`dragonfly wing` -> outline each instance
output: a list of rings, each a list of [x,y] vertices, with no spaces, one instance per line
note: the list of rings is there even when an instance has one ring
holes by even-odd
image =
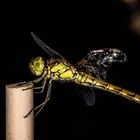
[[[97,78],[105,80],[106,78],[107,71],[111,66],[113,63],[118,62],[126,62],[127,58],[126,54],[122,51],[118,49],[112,48],[106,48],[102,49],[96,50],[91,50],[84,58],[75,65],[76,68],[77,66],[77,69],[81,70]]]
[[[80,98],[83,102],[85,104],[88,106],[93,106],[95,102],[95,93],[93,89],[93,88],[88,87],[79,85],[76,85],[75,90],[76,88],[76,91],[78,94]]]
[[[52,49],[47,45],[40,39],[39,40],[39,36],[38,38],[32,31],[31,34],[36,43],[44,50],[47,54],[53,58],[58,59],[65,59],[62,57],[63,56],[59,54],[59,53]]]

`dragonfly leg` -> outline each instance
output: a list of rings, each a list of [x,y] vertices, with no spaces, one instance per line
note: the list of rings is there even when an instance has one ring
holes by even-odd
[[[42,86],[32,88],[35,90],[39,90],[40,88],[40,91],[34,91],[34,93],[43,93],[44,91],[47,79],[47,77],[45,77],[42,82],[41,85]]]
[[[43,80],[44,82],[43,78],[44,80],[44,75],[42,75],[42,76],[32,81],[27,82],[30,83],[31,83],[35,84]],[[33,88],[31,87],[27,88],[21,90],[27,90]],[[43,84],[42,83],[42,85],[43,85]]]
[[[40,108],[39,111],[35,114],[36,117],[46,104],[49,101],[50,98],[50,95],[51,95],[51,86],[52,86],[52,80],[50,80],[48,86],[47,94],[45,99],[45,101],[36,107],[31,109],[30,111],[24,116],[24,118],[28,117],[32,112],[33,111],[37,109]],[[41,107],[41,108],[40,108]]]
[[[51,91],[52,84],[52,80],[50,80],[48,86],[47,94],[45,100],[40,107],[41,107],[35,115],[35,118],[37,116],[46,104],[49,100],[50,99]]]

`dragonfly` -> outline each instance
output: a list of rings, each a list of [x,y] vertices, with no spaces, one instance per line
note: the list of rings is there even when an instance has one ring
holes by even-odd
[[[26,117],[33,111],[39,108],[39,110],[36,114],[35,116],[38,114],[50,99],[51,93],[52,83],[53,81],[57,81],[62,82],[60,81],[68,82],[70,81],[76,84],[79,88],[78,92],[80,96],[80,97],[85,104],[89,106],[93,106],[95,102],[95,89],[98,89],[119,95],[130,100],[140,104],[140,95],[120,87],[107,82],[106,81],[107,72],[113,63],[123,63],[127,61],[127,57],[125,53],[122,51],[118,49],[114,48],[106,48],[94,50],[90,50],[90,52],[86,54],[86,56],[81,60],[77,63],[73,65],[68,62],[62,55],[51,48],[47,45],[38,37],[32,32],[31,33],[31,34],[36,43],[51,57],[50,59],[46,59],[40,56],[37,57],[32,59],[29,64],[29,69],[37,78],[31,82],[34,84],[38,84],[37,83],[41,82],[41,86],[35,87],[33,88],[39,90],[39,91],[35,93],[43,93],[47,82],[48,80],[48,87],[46,97],[44,102],[37,106],[37,107],[30,110],[25,117]]]

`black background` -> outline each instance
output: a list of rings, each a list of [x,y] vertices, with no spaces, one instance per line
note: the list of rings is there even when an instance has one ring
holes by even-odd
[[[31,58],[38,56],[48,57],[34,41],[30,34],[31,30],[52,48],[62,54],[67,60],[73,64],[77,62],[87,54],[88,50],[104,48],[117,48],[122,50],[128,55],[128,62],[124,64],[114,64],[108,72],[107,81],[111,83],[122,87],[140,94],[139,83],[140,76],[139,71],[140,71],[139,64],[140,57],[139,53],[140,41],[140,37],[139,37],[129,29],[128,22],[130,11],[128,7],[119,1],[110,1],[106,2],[96,2],[92,4],[78,3],[65,3],[54,6],[52,3],[51,8],[47,4],[44,18],[36,16],[36,21],[40,22],[36,28],[32,30],[32,26],[28,31],[21,30],[24,28],[24,22],[19,31],[18,29],[13,31],[7,30],[2,33],[1,52],[1,72],[1,76],[0,111],[0,135],[4,140],[5,134],[5,85],[8,84],[24,81],[28,81],[34,79],[28,68],[28,64]],[[79,139],[83,138],[87,139],[98,139],[102,137],[112,139],[117,138],[119,139],[128,136],[135,139],[139,133],[140,120],[139,122],[140,114],[140,105],[123,98],[104,91],[96,90],[96,101],[94,107],[88,107],[83,104],[77,95],[71,83],[59,83],[53,82],[51,99],[43,110],[35,119],[35,140],[42,140],[46,139],[51,140],[55,138],[60,139],[64,139],[75,138]],[[35,107],[45,99],[45,93],[40,95],[35,95]],[[42,31],[34,31],[38,29]],[[44,26],[41,24],[47,24]]]

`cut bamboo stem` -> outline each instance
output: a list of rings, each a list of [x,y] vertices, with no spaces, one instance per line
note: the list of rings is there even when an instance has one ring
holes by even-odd
[[[23,84],[24,83],[20,83],[16,84],[6,85],[6,140],[32,140],[34,139],[33,122],[33,113],[32,113],[26,118],[23,117],[33,108],[33,86],[31,83],[27,83]],[[27,90],[24,90],[25,89]]]

